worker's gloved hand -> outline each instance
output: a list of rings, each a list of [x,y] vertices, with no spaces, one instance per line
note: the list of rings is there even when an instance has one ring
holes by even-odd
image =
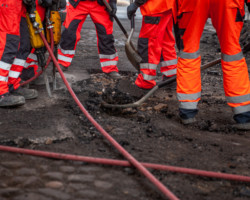
[[[131,20],[132,16],[135,15],[136,11],[137,11],[138,7],[135,3],[131,3],[127,8],[127,15],[129,20]]]
[[[52,0],[38,0],[38,4],[44,7],[51,7],[52,5]]]
[[[60,0],[59,10],[60,9],[65,9],[66,7],[66,0]]]
[[[27,5],[32,5],[33,1],[34,0],[23,0],[23,3]]]
[[[117,0],[110,0],[109,3],[109,4],[112,9],[112,11],[110,13],[110,20],[113,21],[114,19],[113,20],[114,16],[115,14],[116,16],[117,8]]]
[[[106,6],[105,5],[102,0],[97,0],[97,3],[102,6]]]

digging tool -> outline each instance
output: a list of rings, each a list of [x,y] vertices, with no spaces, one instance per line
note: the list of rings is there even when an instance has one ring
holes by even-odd
[[[116,15],[113,15],[114,18],[118,25],[121,29],[127,39],[126,43],[125,44],[125,51],[128,58],[132,65],[139,71],[139,63],[140,63],[142,59],[137,52],[137,51],[132,42],[131,39],[133,35],[134,31],[135,24],[134,21],[134,16],[132,17],[131,22],[131,31],[129,35],[128,34],[126,30],[119,20]],[[107,8],[110,13],[112,12],[112,9],[108,2],[105,0],[103,0],[103,2]],[[131,4],[133,1],[131,0]]]
[[[109,104],[105,102],[102,102],[102,106],[109,108],[127,108],[138,107],[144,103],[154,92],[160,88],[161,88],[175,81],[176,81],[176,76],[172,76],[172,77],[165,81],[160,81],[162,82],[157,83],[157,85],[151,89],[148,93],[139,100],[133,103],[129,104],[117,105],[119,104]],[[218,59],[201,66],[201,70],[204,70],[217,64],[220,63],[221,59]]]
[[[131,44],[131,39],[134,33],[135,25],[135,15],[133,15],[131,19],[131,31],[127,40],[125,44],[125,51],[128,58],[132,65],[139,71],[140,71],[140,67],[139,67],[142,60],[142,59],[138,53],[135,49]],[[130,3],[133,3],[133,0],[130,0]]]

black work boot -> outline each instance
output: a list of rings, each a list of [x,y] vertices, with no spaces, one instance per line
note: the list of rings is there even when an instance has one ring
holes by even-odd
[[[111,78],[114,79],[121,79],[121,75],[117,72],[116,71],[112,71],[112,72],[106,74]]]
[[[15,96],[8,93],[7,94],[1,95],[0,96],[0,107],[13,107],[20,106],[24,104],[25,104],[25,98],[22,96]]]
[[[34,99],[38,97],[38,93],[37,90],[33,89],[23,88],[24,87],[20,87],[12,92],[11,93],[11,94],[19,96],[23,96],[26,100]]]

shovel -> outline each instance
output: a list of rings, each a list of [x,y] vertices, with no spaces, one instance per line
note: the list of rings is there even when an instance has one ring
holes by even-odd
[[[125,51],[128,58],[132,65],[139,71],[140,71],[140,67],[139,67],[142,60],[142,59],[138,53],[133,46],[131,42],[131,39],[134,33],[135,24],[135,20],[134,19],[135,15],[133,15],[131,19],[131,31],[125,44]],[[130,3],[133,3],[133,0],[130,0]]]
[[[128,34],[126,30],[121,23],[119,19],[118,19],[116,15],[113,15],[114,18],[118,25],[121,29],[127,39],[127,40],[125,44],[125,51],[128,58],[131,63],[137,70],[138,71],[140,70],[139,65],[142,59],[138,54],[136,49],[131,41],[132,35],[133,37],[134,29],[134,16],[132,17],[131,22],[131,31],[129,35]],[[112,9],[109,4],[106,0],[103,0],[103,2],[105,5],[107,9],[111,14],[112,10]],[[134,0],[131,0],[131,4],[133,1]]]

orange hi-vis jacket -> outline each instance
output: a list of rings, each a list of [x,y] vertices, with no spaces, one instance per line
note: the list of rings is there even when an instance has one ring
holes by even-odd
[[[147,2],[140,7],[142,15],[150,15],[164,12],[173,8],[175,3],[175,0],[148,0]]]

